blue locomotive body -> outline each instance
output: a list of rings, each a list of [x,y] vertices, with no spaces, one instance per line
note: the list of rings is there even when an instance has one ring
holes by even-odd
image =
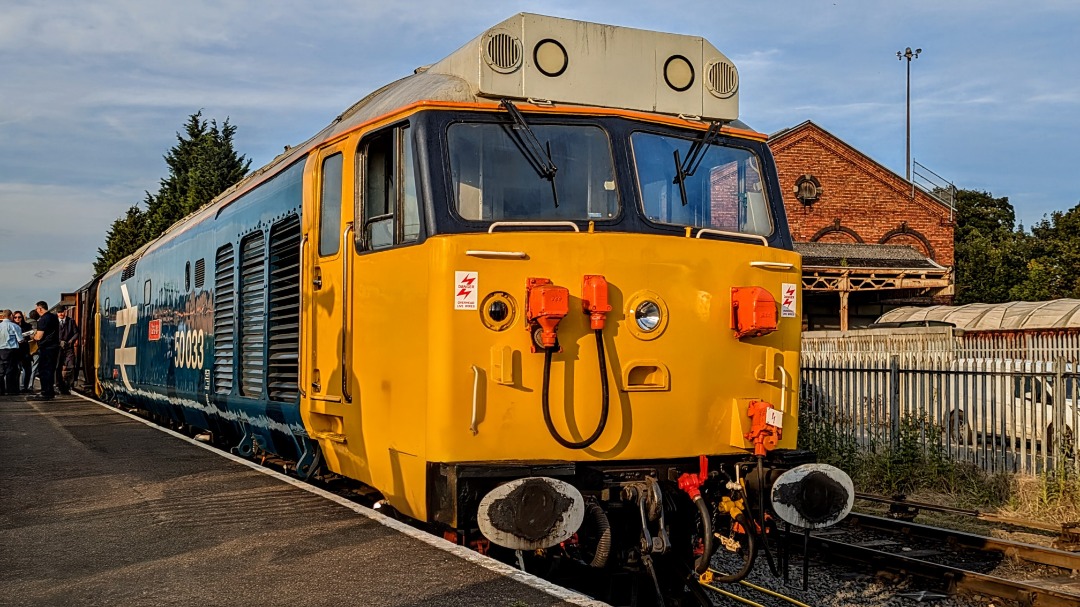
[[[305,430],[300,416],[297,383],[300,300],[299,289],[302,190],[304,165],[303,158],[242,195],[211,206],[196,214],[102,277],[97,298],[101,305],[98,380],[106,396],[136,407],[174,425],[187,425],[213,432],[215,439],[246,456],[261,449],[296,461],[300,472],[310,469],[319,451]]]

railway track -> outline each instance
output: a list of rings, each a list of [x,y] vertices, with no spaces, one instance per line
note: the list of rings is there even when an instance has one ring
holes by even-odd
[[[1027,605],[1043,607],[1075,607],[1080,604],[1080,554],[1039,546],[871,515],[851,514],[842,527],[810,534],[808,544],[811,554],[826,560],[853,563],[871,567],[876,572],[890,572],[919,577],[930,582],[942,592],[987,595]],[[801,534],[792,533],[788,535],[789,545],[796,550],[802,548],[805,537]]]
[[[1028,520],[1023,520],[974,510],[940,505],[908,500],[905,496],[887,497],[858,493],[855,499],[889,506],[889,517],[912,521],[922,511],[965,516],[990,524],[1011,530],[1018,530],[1039,535],[1055,535],[1053,546],[1062,550],[1071,551],[1080,550],[1080,522],[1074,522],[1057,524]]]

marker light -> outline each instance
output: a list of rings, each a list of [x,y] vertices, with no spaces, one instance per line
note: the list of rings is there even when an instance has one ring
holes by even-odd
[[[502,322],[509,316],[509,309],[505,302],[501,301],[493,301],[488,308],[488,314],[491,319],[497,322]]]
[[[485,327],[494,331],[504,331],[514,323],[516,314],[516,307],[514,299],[507,292],[497,291],[489,294],[484,298],[480,306],[480,318]]]

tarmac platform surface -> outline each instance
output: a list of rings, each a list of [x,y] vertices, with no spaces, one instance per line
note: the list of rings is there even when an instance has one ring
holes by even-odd
[[[308,606],[505,606],[603,605],[310,486],[151,425],[124,412],[73,395],[49,401],[28,401],[25,396],[0,396],[0,605],[117,606]]]

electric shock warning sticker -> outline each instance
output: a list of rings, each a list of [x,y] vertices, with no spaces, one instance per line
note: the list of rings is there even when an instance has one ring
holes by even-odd
[[[797,289],[797,285],[793,283],[782,283],[782,297],[781,318],[792,318],[796,317]]]
[[[455,289],[454,306],[455,310],[477,310],[478,272],[455,271]]]

